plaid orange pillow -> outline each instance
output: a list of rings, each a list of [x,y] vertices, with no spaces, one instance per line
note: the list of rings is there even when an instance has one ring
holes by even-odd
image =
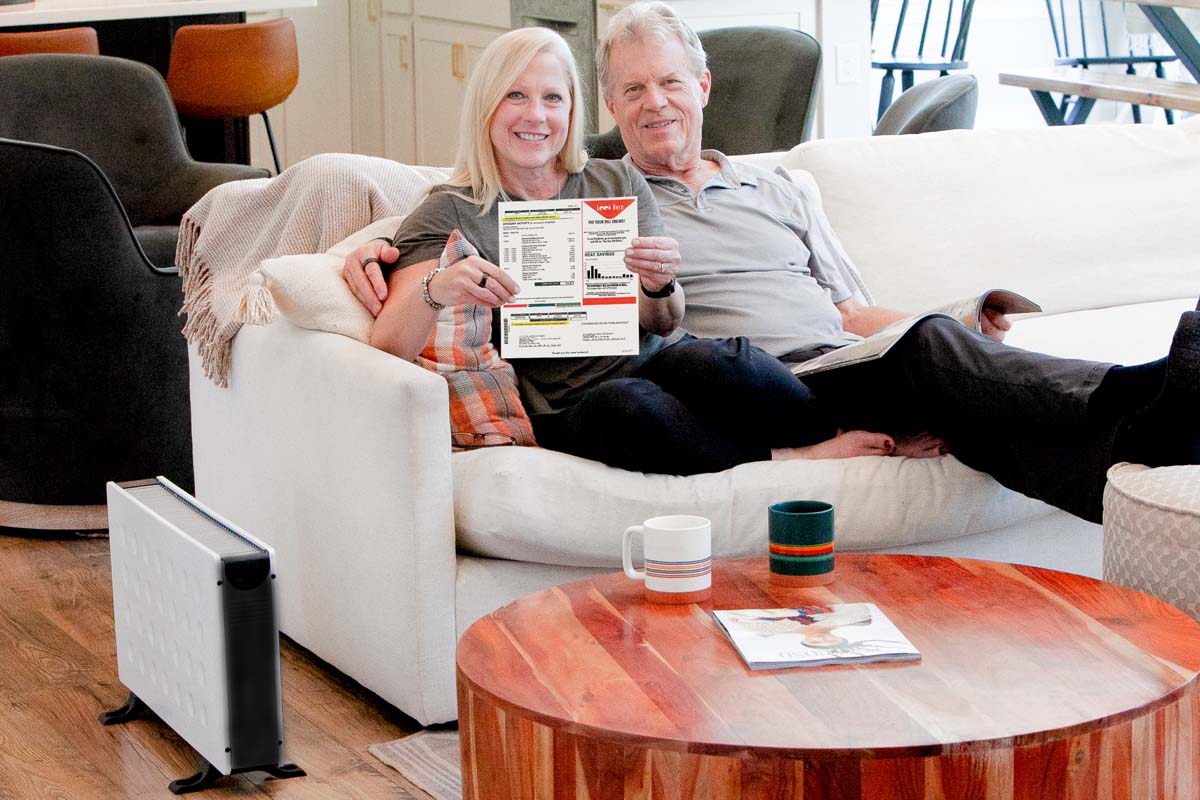
[[[492,308],[471,305],[445,308],[441,311],[428,341],[415,361],[419,366],[441,374],[448,383],[452,446],[459,448],[472,448],[495,445],[536,446],[530,420],[521,403],[514,372],[510,364],[501,359],[491,340]],[[441,256],[439,266],[443,268],[478,252],[456,228],[450,235]]]

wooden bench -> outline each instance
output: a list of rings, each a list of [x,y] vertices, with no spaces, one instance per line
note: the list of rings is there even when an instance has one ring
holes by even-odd
[[[1047,123],[1051,125],[1082,124],[1098,98],[1185,111],[1200,112],[1200,84],[1172,81],[1155,77],[1132,75],[1063,67],[1006,72],[999,75],[1000,84],[1027,88],[1031,91]],[[1059,92],[1065,96],[1078,98],[1072,103],[1059,105],[1052,99],[1050,92]]]

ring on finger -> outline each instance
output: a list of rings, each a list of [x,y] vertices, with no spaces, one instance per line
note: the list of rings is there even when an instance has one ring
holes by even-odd
[[[380,258],[373,257],[369,257],[361,261],[361,266],[365,269],[370,263],[381,264]]]
[[[477,285],[481,288],[485,286],[488,280],[488,275],[485,273],[483,273]]]

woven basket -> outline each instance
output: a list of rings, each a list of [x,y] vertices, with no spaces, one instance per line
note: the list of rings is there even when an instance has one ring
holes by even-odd
[[[1152,468],[1140,464],[1120,463],[1110,468],[1103,499],[1104,554],[1103,567],[1105,580],[1145,592],[1172,604],[1200,621],[1200,466],[1179,466]]]

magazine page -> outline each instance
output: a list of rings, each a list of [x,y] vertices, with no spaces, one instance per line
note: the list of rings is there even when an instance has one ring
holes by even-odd
[[[714,615],[750,669],[770,669],[843,663],[861,663],[920,660],[919,652],[874,603],[852,603],[827,606],[815,605],[791,608],[724,610],[713,611]]]
[[[789,365],[790,371],[799,377],[843,366],[874,360],[885,355],[900,338],[919,321],[934,316],[946,316],[957,320],[966,326],[978,331],[982,330],[981,318],[984,307],[996,308],[1006,314],[1042,311],[1040,306],[1022,295],[1004,289],[993,289],[976,296],[951,302],[929,311],[900,320],[885,327],[871,336],[798,364]]]

